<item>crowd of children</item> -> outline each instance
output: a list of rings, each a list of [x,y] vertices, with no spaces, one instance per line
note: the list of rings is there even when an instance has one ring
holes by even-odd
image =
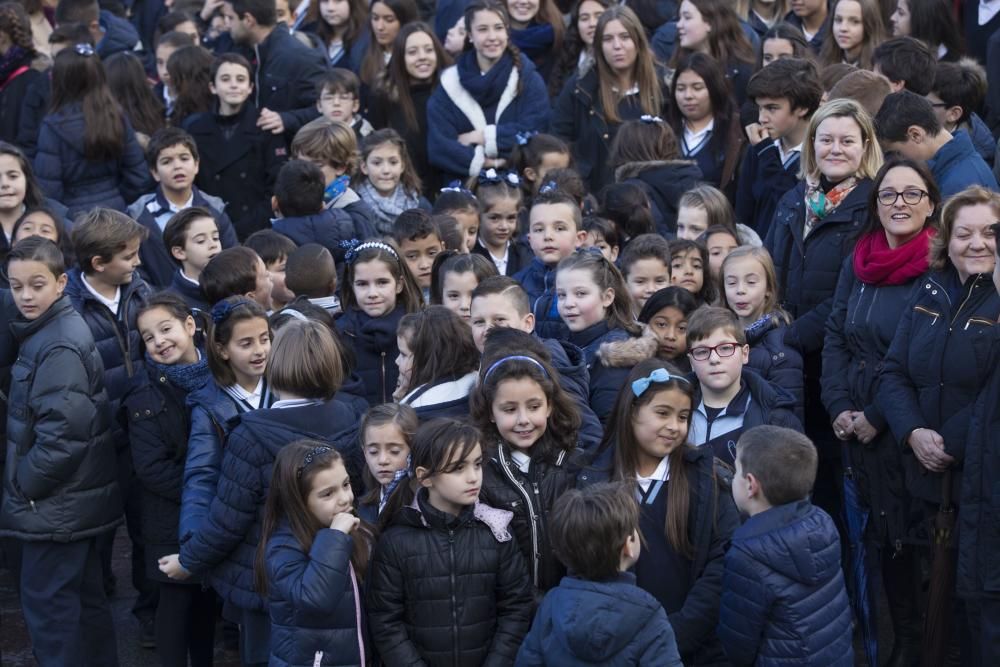
[[[1000,312],[999,60],[997,4],[917,0],[754,1],[462,0],[186,0],[143,2],[0,3],[0,415],[4,429],[0,564],[12,573],[35,660],[41,665],[118,664],[110,559],[117,530],[127,530],[140,643],[165,667],[214,664],[217,618],[244,665],[909,665],[1000,662],[1000,597],[996,583]],[[950,540],[939,529],[949,515],[960,527]]]

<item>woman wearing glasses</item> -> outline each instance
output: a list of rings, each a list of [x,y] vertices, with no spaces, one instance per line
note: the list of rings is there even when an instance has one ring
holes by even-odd
[[[919,656],[921,619],[916,596],[917,562],[912,548],[904,547],[911,504],[903,479],[902,453],[875,401],[885,357],[915,286],[928,269],[930,242],[935,232],[941,204],[940,192],[925,164],[905,159],[888,161],[876,176],[868,204],[868,221],[851,255],[843,264],[830,316],[823,351],[822,398],[836,437],[845,443],[846,457],[870,515],[866,540],[872,553],[881,555],[882,573],[895,639],[889,664],[910,664]]]

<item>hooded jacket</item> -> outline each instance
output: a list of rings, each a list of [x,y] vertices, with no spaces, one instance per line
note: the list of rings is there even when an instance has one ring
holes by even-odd
[[[794,400],[793,411],[800,421],[804,419],[804,374],[802,354],[795,348],[784,342],[787,325],[778,321],[772,316],[765,316],[745,329],[746,340],[750,350],[747,366],[758,373],[765,380],[791,394]]]
[[[471,371],[463,376],[443,378],[435,382],[430,382],[415,388],[407,393],[399,402],[413,407],[421,423],[438,418],[449,417],[462,418],[469,414],[469,397],[478,380],[478,371]]]
[[[542,340],[551,357],[551,362],[559,376],[561,388],[573,399],[581,418],[581,423],[578,435],[580,446],[585,449],[596,447],[603,437],[603,427],[589,404],[589,371],[585,356],[580,348],[567,341],[546,338]]]
[[[679,199],[703,180],[702,171],[694,161],[684,160],[667,160],[648,162],[634,162],[621,165],[615,170],[615,181],[619,183],[630,183],[638,185],[645,191],[649,198],[657,231],[662,236],[676,235]]]
[[[107,10],[101,9],[99,16],[99,24],[103,34],[102,39],[97,43],[95,48],[98,56],[104,61],[116,53],[124,52],[137,51],[136,55],[145,63],[146,55],[142,50],[143,46],[138,32],[131,22],[114,14]]]
[[[271,223],[273,230],[286,236],[299,245],[310,243],[317,243],[329,250],[338,266],[343,264],[346,250],[340,243],[354,239],[365,240],[375,236],[375,229],[363,219],[357,219],[344,209],[336,208],[325,208],[315,214],[306,216],[286,217],[274,219]]]

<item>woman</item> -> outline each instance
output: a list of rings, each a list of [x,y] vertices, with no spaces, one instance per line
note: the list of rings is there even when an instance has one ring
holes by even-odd
[[[891,32],[894,37],[910,36],[923,42],[935,53],[939,61],[958,61],[964,53],[962,36],[954,14],[952,4],[945,0],[897,0],[896,8],[889,19]]]
[[[603,186],[613,182],[613,174],[608,161],[610,146],[622,121],[639,119],[643,114],[656,117],[664,115],[664,103],[668,96],[664,76],[657,68],[644,31],[636,14],[629,7],[617,6],[606,9],[598,22],[594,37],[596,66],[582,75],[574,75],[566,84],[556,103],[551,132],[571,143],[575,167],[591,192],[598,192]]]
[[[723,68],[736,98],[737,105],[742,105],[746,100],[746,86],[753,71],[754,49],[745,33],[729,0],[683,0],[679,8],[677,24],[677,43],[670,62],[671,67],[677,68],[689,55],[698,52],[712,56]]]
[[[369,26],[368,43],[362,54],[357,69],[361,82],[368,86],[374,86],[384,76],[392,55],[393,45],[402,27],[418,19],[417,7],[413,0],[377,0],[371,4],[369,16]]]
[[[831,9],[832,18],[829,35],[824,41],[819,57],[820,67],[841,63],[851,64],[863,69],[872,69],[872,55],[875,49],[885,38],[885,30],[879,3],[875,0],[836,0]]]
[[[905,546],[910,500],[903,481],[902,454],[887,427],[886,418],[875,401],[880,385],[880,369],[916,283],[920,282],[928,267],[929,246],[935,232],[941,204],[940,192],[925,165],[904,158],[888,161],[875,177],[868,203],[868,219],[851,256],[843,264],[827,326],[823,353],[822,398],[837,438],[845,442],[845,459],[850,465],[871,518],[865,540],[881,557],[882,573],[895,640],[889,664],[910,664],[919,657],[921,626],[915,585],[917,560],[912,549]]]
[[[36,85],[45,78],[41,64],[37,60],[39,55],[32,38],[32,29],[28,15],[19,3],[7,2],[0,6],[0,141],[15,143],[20,125],[22,102],[29,87]]]
[[[582,76],[594,66],[594,40],[597,24],[601,16],[613,3],[609,0],[580,0],[574,4],[570,17],[570,21],[562,48],[556,53],[553,67],[547,78],[549,94],[554,97],[561,92],[566,81],[574,74]]]
[[[478,175],[482,169],[505,167],[518,133],[544,130],[548,126],[550,109],[544,82],[533,65],[509,40],[510,23],[506,8],[496,0],[474,0],[464,11],[464,21],[471,46],[441,76],[441,85],[432,93],[427,106],[428,125],[427,144],[431,165],[443,171],[448,179],[464,179]]]

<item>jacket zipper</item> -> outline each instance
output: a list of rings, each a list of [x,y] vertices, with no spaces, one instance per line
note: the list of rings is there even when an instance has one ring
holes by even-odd
[[[877,299],[878,291],[878,287],[876,287],[871,299],[866,315],[866,320],[865,318],[866,323],[870,321],[872,311],[875,303]]]
[[[380,354],[381,354],[381,374],[382,396],[382,403],[388,402],[386,395],[386,370],[385,368],[386,354],[383,350]]]
[[[510,470],[504,455],[503,444],[498,449],[501,468],[514,487],[520,492],[524,499],[529,513],[529,526],[531,538],[532,552],[532,561],[533,583],[537,588],[539,583],[538,571],[539,549],[538,544],[537,525],[536,523],[538,519],[535,507],[531,499],[531,495],[514,476]]]
[[[925,307],[918,305],[914,306],[914,311],[923,313],[934,318],[932,322],[930,326],[934,326],[940,317],[940,313],[935,312]]]
[[[971,297],[981,276],[977,275],[963,300],[951,321],[949,327],[953,327],[955,322],[961,314],[965,306]]]
[[[866,284],[861,282],[861,288],[859,294],[858,304],[856,307],[851,319],[851,324],[854,325],[856,321],[856,316],[858,311],[860,307],[864,292],[866,288]]]
[[[113,313],[105,306],[101,305],[101,307],[110,321],[112,327],[121,349],[123,353],[124,364],[126,369],[127,377],[131,378],[134,374],[134,370],[130,354],[130,348],[127,335],[123,338],[117,319]],[[122,298],[126,298],[123,294]]]
[[[459,642],[458,635],[459,629],[456,592],[456,582],[454,544],[454,530],[450,528],[448,532],[449,538],[450,582],[450,588],[452,620],[453,658],[455,667],[459,667],[460,663]]]

